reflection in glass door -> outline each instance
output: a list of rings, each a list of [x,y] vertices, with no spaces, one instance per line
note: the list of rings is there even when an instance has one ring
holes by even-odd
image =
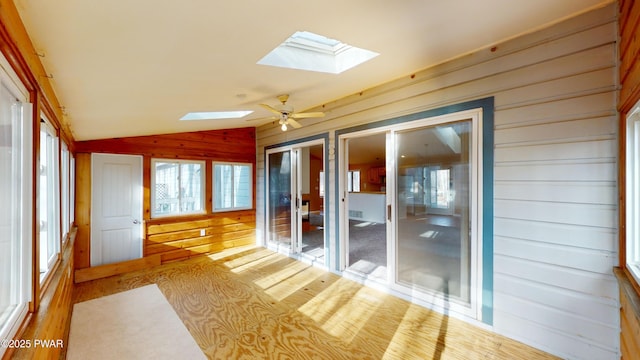
[[[278,248],[291,250],[292,244],[292,168],[291,151],[287,151],[268,153],[268,240],[271,245],[276,245]]]
[[[298,192],[297,196],[300,200],[298,221],[300,225],[299,230],[300,237],[299,252],[311,261],[323,264],[325,263],[325,238],[324,173],[324,145],[321,143],[300,148],[297,153],[299,162],[298,171],[299,186],[297,186]]]
[[[326,246],[325,238],[324,189],[324,145],[322,141],[314,141],[283,150],[278,148],[267,152],[268,204],[267,224],[268,228],[268,246],[287,253],[300,255],[311,262],[324,264],[325,260]]]
[[[387,230],[387,194],[386,167],[386,131],[349,138],[346,142],[345,177],[344,191],[346,208],[344,213],[347,217],[344,226],[343,234],[346,240],[345,267],[359,275],[383,280],[387,280],[387,245],[388,241]]]
[[[471,202],[470,198],[471,180],[471,138],[472,120],[467,120],[396,132],[396,146],[395,159],[397,175],[396,190],[397,221],[396,226],[396,282],[401,285],[429,292],[443,293],[446,298],[455,299],[466,304],[470,303],[471,253]]]

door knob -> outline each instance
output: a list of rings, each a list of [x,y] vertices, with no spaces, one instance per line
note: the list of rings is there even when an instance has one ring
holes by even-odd
[[[140,221],[136,219],[134,221],[133,219],[133,224],[140,224]]]

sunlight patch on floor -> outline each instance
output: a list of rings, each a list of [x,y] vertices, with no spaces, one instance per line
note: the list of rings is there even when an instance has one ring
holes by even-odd
[[[439,232],[434,230],[429,230],[419,235],[420,237],[427,238],[435,238],[438,236]]]
[[[265,290],[265,292],[276,300],[281,301],[294,294],[323,275],[323,271],[311,267],[307,267],[301,271],[278,283]]]
[[[350,343],[355,338],[371,317],[375,314],[377,309],[382,303],[380,293],[372,289],[365,287],[361,287],[359,291],[345,304],[340,307],[321,327],[330,334],[346,341]]]
[[[267,255],[257,256],[253,256],[251,255],[234,260],[224,263],[235,273],[240,273],[251,269],[251,268],[281,260],[277,253],[273,253],[267,252]]]
[[[369,277],[382,280],[386,280],[387,276],[387,266],[381,266],[375,263],[365,260],[359,260],[350,266],[349,266],[348,270],[356,272],[362,274],[366,275]]]
[[[266,249],[261,249],[261,250],[249,253],[240,257],[234,258],[231,260],[223,262],[227,267],[232,269],[245,264],[250,263],[259,259],[273,255],[273,252]],[[224,253],[223,259],[227,257],[226,250]]]
[[[299,308],[298,310],[305,315],[317,322],[322,323],[332,315],[334,311],[351,298],[353,291],[353,282],[352,282],[341,277],[339,280],[332,284]]]
[[[247,251],[252,251],[255,249],[259,249],[254,245],[249,245],[247,246],[242,246],[225,250],[220,252],[207,255],[209,258],[215,261],[224,259],[225,258],[232,257]]]
[[[292,262],[282,267],[281,270],[271,273],[264,277],[253,282],[264,289],[269,288],[274,285],[282,282],[294,275],[310,267],[310,265],[300,262]]]
[[[407,310],[401,322],[397,328],[389,345],[385,353],[385,358],[404,358],[410,354],[417,358],[428,359],[440,358],[436,352],[442,352],[447,344],[444,342],[447,330],[447,320],[443,315],[432,312],[419,307],[415,305],[411,305]],[[441,318],[434,321],[434,317]]]

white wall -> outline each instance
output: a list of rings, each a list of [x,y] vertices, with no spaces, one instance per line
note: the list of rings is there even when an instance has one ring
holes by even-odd
[[[566,358],[589,359],[619,359],[619,318],[617,285],[611,269],[617,264],[617,208],[616,15],[615,3],[499,45],[495,51],[483,50],[380,86],[325,105],[326,118],[305,120],[303,128],[283,134],[277,127],[267,126],[258,129],[258,190],[258,228],[264,227],[264,146],[329,131],[333,148],[335,130],[490,96],[495,96],[494,235],[494,331]],[[331,157],[327,176],[330,180],[329,199],[334,200],[335,159]],[[331,243],[335,244],[335,204],[329,207]]]

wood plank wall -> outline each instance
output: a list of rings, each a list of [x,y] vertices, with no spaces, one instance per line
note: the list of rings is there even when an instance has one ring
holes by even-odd
[[[494,206],[493,296],[493,330],[564,358],[587,359],[611,359],[619,356],[619,296],[617,282],[612,270],[618,261],[617,149],[618,145],[617,80],[617,3],[611,2],[601,7],[540,30],[390,82],[308,110],[323,110],[328,114],[324,119],[303,119],[303,127],[284,134],[272,125],[258,128],[258,201],[265,199],[264,147],[325,133],[329,134],[329,148],[340,154],[341,150],[334,131],[486,97],[494,97],[494,185],[494,199],[484,199]],[[337,234],[336,204],[329,204],[329,255],[343,254]],[[336,163],[334,156],[329,160],[327,199],[335,199],[337,188],[335,181]],[[264,228],[262,211],[265,203],[258,203],[258,229]],[[334,257],[328,263],[337,264]]]
[[[216,213],[211,212],[212,188],[211,190],[212,161],[221,161],[251,163],[255,170],[255,128],[239,128],[235,129],[205,131],[84,141],[76,143],[77,159],[77,168],[78,184],[76,207],[79,229],[75,257],[77,269],[90,267],[90,217],[90,176],[91,172],[90,153],[104,153],[138,155],[143,155],[143,183],[144,189],[143,200],[145,235],[143,252],[145,257],[160,255],[163,262],[178,260],[197,255],[219,251],[226,248],[255,243],[255,208],[251,210]],[[180,216],[157,219],[151,219],[151,201],[150,197],[151,171],[150,166],[152,158],[192,160],[207,160],[205,195],[206,214],[194,216]]]
[[[621,89],[618,108],[621,115],[619,125],[620,139],[626,139],[626,115],[640,99],[640,40],[638,36],[640,32],[640,2],[632,0],[620,0],[619,5],[619,76]],[[640,353],[640,287],[626,269],[625,238],[626,238],[625,227],[626,216],[624,202],[626,185],[623,180],[619,185],[619,198],[621,202],[619,219],[620,253],[620,268],[616,269],[620,287],[620,320],[621,328],[620,343],[622,359],[635,359]],[[626,161],[626,148],[624,140],[619,143],[619,179],[626,179],[626,170],[623,165]]]
[[[255,210],[222,213],[216,213],[201,219],[188,218],[183,220],[172,219],[168,220],[163,219],[147,221],[144,257],[160,254],[162,263],[174,260],[179,260],[202,254],[222,251],[226,249],[255,243]]]
[[[621,334],[620,342],[621,344],[621,359],[636,359],[640,354],[640,300],[639,289],[625,270],[619,268],[615,270],[620,286],[620,312]]]
[[[621,87],[619,104],[619,108],[622,113],[629,111],[640,98],[640,40],[639,36],[640,32],[640,2],[632,0],[620,0],[619,5],[619,34],[620,38],[619,51],[620,62],[619,69],[619,75]]]

